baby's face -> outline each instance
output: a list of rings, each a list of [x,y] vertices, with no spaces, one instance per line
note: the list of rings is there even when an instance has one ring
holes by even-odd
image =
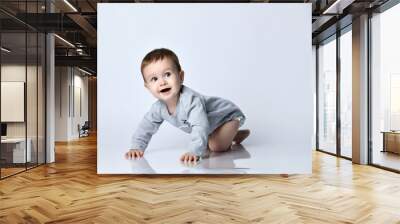
[[[145,82],[145,86],[152,94],[156,98],[165,102],[171,102],[179,97],[179,93],[184,76],[184,71],[178,72],[177,70],[169,58],[164,58],[164,59],[148,64],[143,70],[143,75]]]

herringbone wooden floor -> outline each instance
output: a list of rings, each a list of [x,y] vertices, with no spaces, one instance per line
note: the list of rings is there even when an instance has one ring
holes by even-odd
[[[373,223],[400,223],[400,175],[372,167],[355,165],[348,161],[318,152],[313,152],[313,175],[274,175],[182,176],[139,176],[135,175],[101,176],[96,175],[96,138],[91,137],[66,144],[56,144],[56,163],[40,167],[0,181],[0,223]]]

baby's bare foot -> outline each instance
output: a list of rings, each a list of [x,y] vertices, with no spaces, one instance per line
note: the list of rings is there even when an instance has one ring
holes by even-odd
[[[241,144],[241,142],[247,138],[250,134],[250,130],[249,129],[245,129],[243,130],[239,130],[235,136],[233,140],[234,143],[237,144]]]

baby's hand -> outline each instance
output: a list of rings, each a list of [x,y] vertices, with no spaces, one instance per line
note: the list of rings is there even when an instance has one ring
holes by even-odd
[[[195,154],[188,152],[184,154],[183,154],[180,159],[183,162],[197,162],[200,158],[200,157],[195,155]]]
[[[125,155],[125,158],[128,159],[137,159],[143,157],[144,152],[141,150],[134,149],[130,149]]]

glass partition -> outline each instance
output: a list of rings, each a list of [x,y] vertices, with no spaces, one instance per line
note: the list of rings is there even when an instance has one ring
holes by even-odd
[[[320,44],[318,48],[318,111],[318,149],[324,151],[336,154],[336,84],[336,38],[332,37],[330,41]]]
[[[25,12],[32,13],[43,13],[44,9],[45,1],[0,1],[0,7],[10,10],[14,10],[14,14],[6,14],[0,11],[0,45],[1,49],[0,64],[0,79],[1,83],[0,88],[1,92],[0,103],[0,116],[2,137],[0,147],[0,178],[6,177],[36,166],[45,162],[45,61],[46,57],[45,46],[46,42],[45,35],[31,26],[22,22],[14,17],[23,16]]]
[[[344,156],[350,158],[352,157],[352,38],[351,25],[340,37],[340,120],[341,124],[340,126],[341,130],[340,133],[341,145],[340,150],[341,156]]]
[[[27,72],[27,143],[28,145],[27,150],[31,150],[31,161],[27,163],[28,169],[37,166],[39,157],[38,150],[39,150],[38,143],[38,113],[39,101],[38,103],[39,95],[38,81],[39,71],[39,61],[40,57],[39,46],[40,41],[39,37],[39,32],[34,29],[28,29],[31,27],[27,27]],[[23,11],[31,14],[38,13],[43,13],[45,8],[42,6],[45,6],[44,2],[40,1],[27,1],[27,8]],[[33,16],[30,20],[33,24],[38,24],[38,17]]]
[[[3,130],[1,142],[1,175],[4,177],[20,172],[26,169],[26,162],[30,162],[31,152],[26,150],[26,107],[25,103],[26,97],[26,76],[27,72],[26,59],[26,32],[12,33],[3,33],[1,35],[1,45],[2,49],[1,56],[1,104],[0,108],[1,112],[1,124],[6,127],[6,131]]]
[[[38,124],[37,126],[38,118],[37,120],[38,112],[38,101],[37,103],[38,93],[37,83],[38,77],[38,47],[37,49],[38,41],[38,36],[36,32],[28,32],[27,35],[27,97],[26,101],[27,107],[26,106],[27,114],[27,150],[30,151],[30,160],[27,164],[28,168],[32,167],[37,165],[37,161],[38,153],[37,154],[38,147],[37,140]]]
[[[46,159],[45,150],[45,95],[46,91],[45,90],[46,86],[45,81],[46,81],[45,76],[45,69],[46,61],[45,63],[46,58],[45,45],[46,43],[45,34],[41,33],[38,33],[38,59],[37,70],[38,74],[37,75],[37,103],[38,101],[37,110],[37,127],[38,131],[37,136],[37,161],[39,165],[45,163],[45,157]]]

